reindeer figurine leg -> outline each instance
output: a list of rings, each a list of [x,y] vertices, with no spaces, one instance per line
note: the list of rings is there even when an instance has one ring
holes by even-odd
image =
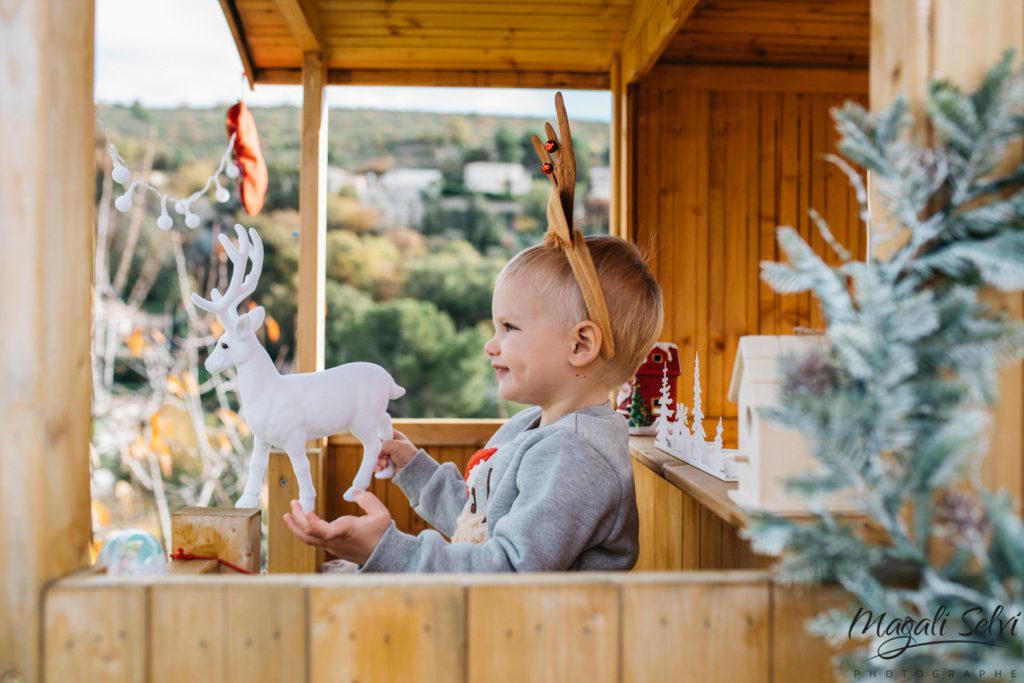
[[[242,495],[235,504],[235,508],[259,508],[259,498],[268,463],[270,447],[269,443],[254,435],[254,444],[247,481]]]
[[[360,419],[360,424],[351,425],[350,431],[361,443],[363,447],[363,455],[361,464],[352,485],[343,495],[343,499],[350,502],[354,502],[354,491],[358,489],[364,490],[368,489],[381,447],[380,426],[379,421],[372,421]]]
[[[379,425],[379,435],[381,440],[389,439],[393,439],[394,435],[391,416],[385,413]],[[382,479],[388,479],[393,477],[395,473],[395,468],[389,457],[387,466],[382,470],[374,474],[375,478]]]
[[[316,492],[312,482],[310,469],[306,451],[304,439],[296,439],[288,443],[285,449],[291,462],[294,474],[299,487],[299,502],[304,512],[313,512]]]

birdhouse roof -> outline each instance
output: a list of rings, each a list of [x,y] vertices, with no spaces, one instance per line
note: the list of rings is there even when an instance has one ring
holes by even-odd
[[[795,355],[814,348],[826,349],[826,341],[823,335],[778,336],[764,335],[743,336],[739,341],[729,391],[729,401],[739,402],[739,391],[742,382],[769,383],[778,383],[779,379],[777,372],[777,359],[784,355]]]

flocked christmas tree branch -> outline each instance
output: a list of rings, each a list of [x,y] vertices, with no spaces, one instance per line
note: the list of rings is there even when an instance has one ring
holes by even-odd
[[[898,641],[855,623],[858,608],[893,618],[924,618],[945,607],[952,615],[990,615],[999,607],[1007,619],[1024,608],[1024,527],[1009,496],[983,491],[976,471],[994,425],[989,411],[998,397],[998,368],[1024,355],[1024,328],[981,298],[983,288],[1017,293],[1024,285],[1024,164],[1006,167],[1005,152],[1024,135],[1024,76],[1008,53],[989,73],[977,91],[966,94],[944,79],[930,83],[925,111],[941,142],[931,149],[915,145],[907,135],[908,107],[902,98],[875,115],[852,103],[832,111],[842,138],[839,149],[853,163],[871,172],[886,225],[873,224],[873,233],[899,234],[904,239],[889,258],[868,263],[851,260],[816,214],[811,217],[843,263],[829,267],[792,228],[779,228],[778,238],[789,264],[763,263],[762,278],[780,293],[813,292],[823,306],[830,351],[789,359],[783,373],[782,406],[769,411],[768,418],[802,432],[821,467],[789,482],[810,500],[811,520],[800,522],[756,512],[746,533],[760,552],[781,553],[777,574],[782,581],[801,583],[838,582],[853,598],[849,606],[819,615],[811,627],[837,644],[855,633],[867,647],[841,659],[843,665],[861,670],[962,665],[978,669],[1010,668],[1024,659],[1024,624],[936,642],[920,637]],[[828,512],[821,501],[837,493],[859,502],[873,534]],[[859,175],[841,159],[835,159],[854,185],[864,221],[868,219],[867,196]]]

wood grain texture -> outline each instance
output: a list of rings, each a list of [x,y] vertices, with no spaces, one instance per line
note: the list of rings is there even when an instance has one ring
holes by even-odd
[[[112,683],[130,683],[145,679],[147,659],[147,588],[140,586],[118,588],[86,587],[53,588],[46,593],[46,611],[43,647],[47,680],[54,681],[102,681]]]
[[[797,327],[810,327],[824,322],[808,294],[781,297],[760,282],[760,260],[778,258],[774,227],[791,224],[823,256],[833,260],[806,213],[812,207],[828,218],[837,240],[853,251],[864,241],[863,228],[850,211],[852,192],[843,179],[837,178],[822,157],[836,148],[828,109],[850,99],[864,102],[868,82],[860,73],[861,91],[843,92],[849,81],[830,79],[828,70],[658,66],[636,86],[640,129],[633,140],[637,160],[636,177],[635,242],[657,254],[655,270],[665,296],[666,321],[661,338],[679,345],[681,365],[678,398],[691,407],[694,354],[699,354],[706,434],[712,435],[721,416],[727,447],[735,437],[736,405],[726,399],[739,337],[750,334],[792,334]],[[737,88],[737,73],[743,83],[761,82],[758,88]]]
[[[510,87],[521,88],[602,90],[609,88],[609,76],[605,73],[544,70],[523,71],[506,68],[482,69],[416,69],[411,66],[404,69],[328,69],[328,85],[414,86],[433,87]],[[301,68],[262,68],[256,71],[256,82],[263,84],[301,84]]]
[[[173,683],[190,680],[227,680],[230,669],[225,654],[229,637],[226,604],[226,586],[222,584],[205,583],[180,583],[151,586],[151,615],[149,629],[150,676],[153,683]]]
[[[420,682],[425,683],[458,683],[465,680],[465,589],[453,586],[361,587],[354,585],[346,588],[311,587],[310,592],[311,623],[310,660],[311,680]]]
[[[645,75],[660,56],[669,42],[697,5],[697,0],[635,0],[627,29],[622,42],[622,57],[623,77],[627,83],[635,82]]]
[[[527,681],[558,683],[569,680],[579,680],[597,683],[613,683],[618,680],[620,627],[619,616],[619,589],[613,585],[592,585],[571,589],[555,585],[519,585],[491,586],[472,586],[468,589],[467,632],[472,635],[467,642],[467,680],[495,683]]]
[[[309,53],[303,56],[302,69],[303,101],[300,134],[301,138],[299,204],[300,217],[298,303],[296,342],[296,363],[298,372],[314,372],[324,369],[325,338],[326,218],[327,127],[326,104],[326,65],[320,53]]]
[[[781,2],[774,0],[717,0],[699,4],[666,46],[661,57],[662,62],[695,64],[715,63],[829,67],[867,70],[870,41],[869,0],[832,0],[828,2]]]
[[[804,632],[804,620],[821,610],[836,605],[841,596],[827,590],[781,589],[763,571],[709,572],[378,576],[123,578],[80,575],[60,581],[46,594],[46,658],[50,680],[211,680],[267,682],[284,680],[397,681],[649,681],[672,680],[735,681],[828,680],[830,649]]]
[[[258,577],[247,577],[247,581],[228,584],[223,597],[228,631],[225,641],[225,657],[229,665],[229,680],[246,683],[306,680],[309,667],[307,656],[307,635],[306,589],[300,585],[288,584],[269,587],[261,584]]]
[[[291,42],[303,52],[320,52],[324,47],[324,39],[320,24],[320,13],[315,0],[274,0],[277,8],[289,29]],[[254,41],[258,34],[253,34]]]
[[[914,120],[910,134],[918,142],[930,144],[935,137],[924,116],[927,84],[931,77],[948,78],[966,91],[973,90],[1006,49],[1013,48],[1019,56],[1024,49],[1024,5],[1013,0],[980,0],[974,3],[960,3],[942,0],[926,3],[903,3],[896,0],[872,0],[872,21],[871,102],[873,111],[882,109],[901,93],[907,98]],[[990,448],[981,466],[982,482],[990,489],[1005,488],[1019,500],[1024,494],[1024,366],[1018,362],[1002,370]],[[1024,314],[1024,294],[1003,295],[990,292],[985,295],[991,304],[1020,319]],[[876,257],[885,258],[906,240],[899,237],[873,250]],[[1004,161],[1004,171],[1021,160],[1021,148],[1018,144]],[[881,217],[876,221],[878,233],[894,230],[880,209],[872,209]]]
[[[304,544],[289,531],[283,520],[283,515],[290,510],[290,501],[298,498],[298,487],[289,458],[284,453],[272,451],[269,458],[267,473],[268,501],[268,557],[267,568],[270,573],[301,572],[299,573],[317,572],[323,559],[323,551]],[[307,454],[317,496],[317,512],[322,514],[326,508],[325,497],[330,495],[323,483],[323,461],[318,450],[311,450]]]
[[[230,562],[252,572],[258,572],[260,568],[261,514],[259,509],[213,508],[188,507],[175,511],[172,517],[172,553],[182,548],[186,553],[216,557]]]
[[[563,72],[573,82],[601,76],[607,89],[610,64],[626,33],[633,9],[629,2],[575,2],[557,6],[535,2],[520,3],[500,2],[479,3],[461,2],[424,3],[417,0],[355,0],[350,3],[304,2],[297,0],[222,0],[240,53],[248,58],[257,81],[280,76],[275,70],[300,70],[306,52],[323,52],[331,69],[357,69],[362,79],[380,71],[404,72],[416,79],[419,69],[445,81],[436,85],[470,85],[452,82],[452,74],[485,71],[513,73],[520,79],[535,81],[545,72]],[[552,41],[550,26],[559,26],[560,39]],[[395,85],[414,85],[409,82],[391,82]]]
[[[34,682],[41,677],[42,590],[47,583],[87,565],[90,536],[89,448],[91,431],[91,350],[95,166],[95,122],[93,98],[94,3],[33,2],[5,4],[0,13],[0,143],[7,152],[0,168],[0,231],[5,246],[0,251],[0,308],[8,332],[0,340],[0,491],[0,679],[7,673]]]
[[[629,634],[634,647],[624,648],[622,683],[681,680],[732,683],[768,683],[769,679],[770,645],[769,634],[770,614],[769,582],[763,580],[722,584],[706,583],[698,586],[667,582],[624,586],[622,592],[623,632]],[[813,680],[801,678],[776,680]]]

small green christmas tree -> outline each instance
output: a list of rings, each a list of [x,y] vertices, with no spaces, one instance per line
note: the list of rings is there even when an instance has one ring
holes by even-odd
[[[629,417],[629,427],[644,427],[651,424],[652,418],[650,411],[644,403],[641,393],[639,384],[638,382],[635,386],[631,401]]]

